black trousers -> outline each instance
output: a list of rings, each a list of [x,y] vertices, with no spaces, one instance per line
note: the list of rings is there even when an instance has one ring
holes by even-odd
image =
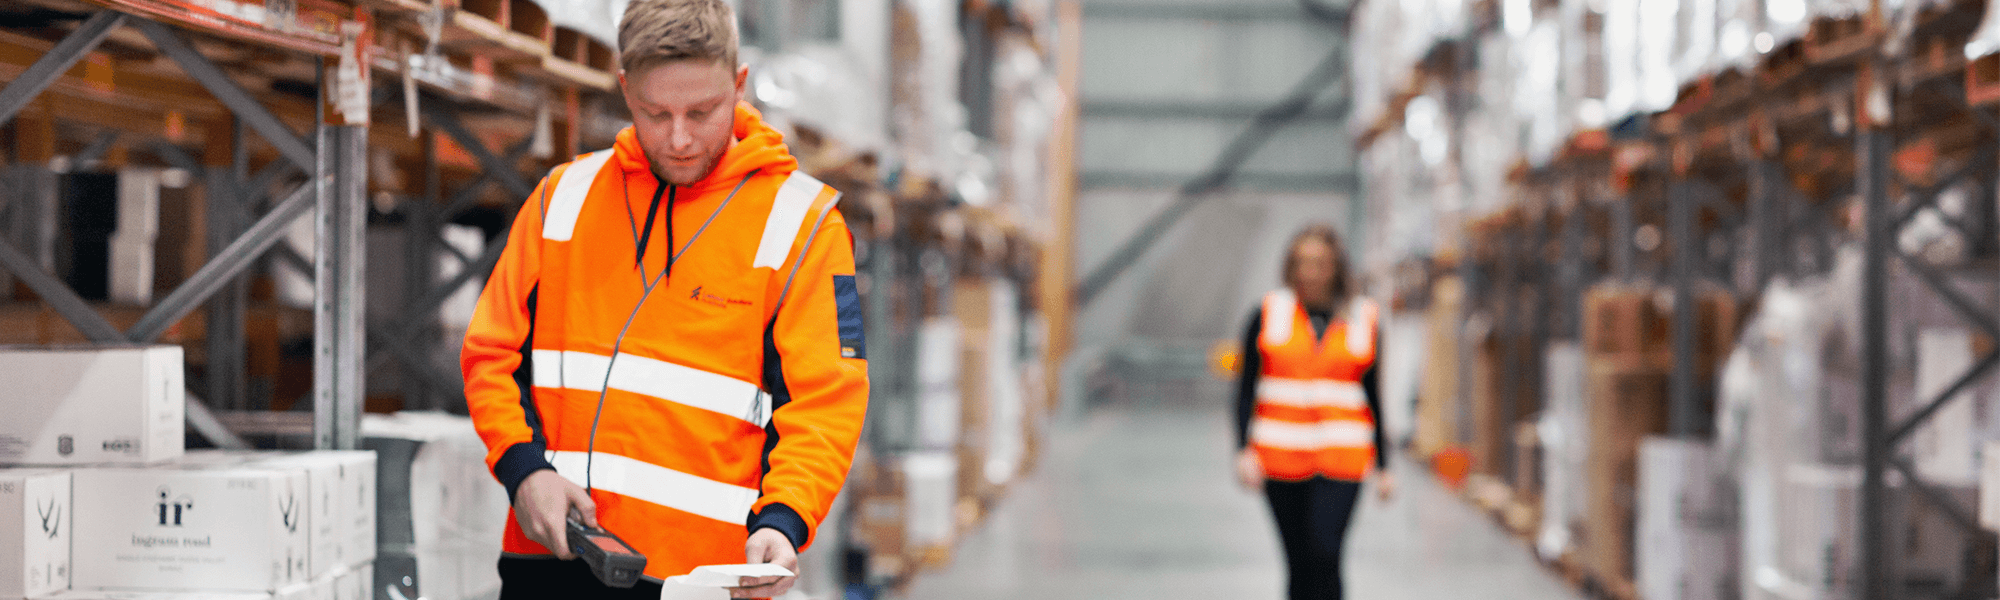
[[[1361,489],[1360,482],[1338,481],[1316,477],[1308,480],[1294,482],[1266,480],[1264,489],[1278,527],[1288,563],[1288,599],[1293,600],[1339,600],[1343,599],[1342,552],[1345,535]]]
[[[657,600],[661,594],[661,584],[642,579],[631,589],[612,588],[602,584],[582,560],[562,560],[551,558],[520,558],[504,557],[499,560],[498,568],[502,583],[500,600],[584,599],[625,600]]]

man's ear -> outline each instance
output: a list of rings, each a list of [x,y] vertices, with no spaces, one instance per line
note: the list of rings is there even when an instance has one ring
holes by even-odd
[[[746,65],[740,65],[737,70],[735,77],[735,88],[740,97],[745,92],[749,67]]]

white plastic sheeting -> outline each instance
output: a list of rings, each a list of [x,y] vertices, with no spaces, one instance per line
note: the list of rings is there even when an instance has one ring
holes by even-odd
[[[1851,363],[1858,334],[1859,251],[1844,249],[1831,278],[1800,283],[1778,280],[1765,290],[1760,310],[1743,332],[1741,343],[1721,371],[1717,412],[1717,451],[1738,482],[1742,557],[1741,598],[1763,600],[1841,597],[1848,582],[1841,566],[1851,564],[1852,535],[1840,528],[1857,520],[1851,502],[1859,472],[1851,467],[1831,467],[1830,463],[1851,462],[1852,414],[1858,406],[1859,389]]]
[[[547,12],[550,20],[554,25],[573,29],[613,48],[617,47],[617,28],[623,13],[630,0],[532,0]]]
[[[1990,4],[1981,23],[1966,45],[1965,52],[1967,59],[1974,60],[1995,54],[2000,52],[2000,10],[1994,10]]]

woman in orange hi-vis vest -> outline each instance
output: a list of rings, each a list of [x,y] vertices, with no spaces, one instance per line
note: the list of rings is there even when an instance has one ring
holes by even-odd
[[[659,598],[662,580],[707,564],[772,563],[794,570],[844,482],[864,419],[869,388],[850,236],[836,207],[837,192],[799,171],[781,136],[742,102],[747,69],[738,65],[734,14],[725,0],[634,0],[620,24],[621,84],[634,124],[617,134],[615,145],[553,169],[521,209],[469,327],[462,355],[468,409],[489,450],[488,463],[514,503],[499,562],[503,598]],[[627,590],[605,586],[575,555],[564,534],[571,514],[585,526],[606,529],[646,557],[643,582]],[[732,598],[783,596],[796,577],[759,577],[740,580]]]
[[[1300,232],[1289,245],[1283,269],[1286,288],[1267,294],[1244,332],[1237,400],[1238,477],[1247,489],[1261,489],[1270,503],[1288,563],[1290,600],[1339,600],[1343,594],[1341,564],[1343,540],[1364,479],[1373,474],[1382,497],[1387,498],[1394,484],[1386,470],[1386,447],[1375,386],[1377,308],[1354,291],[1346,253],[1332,227],[1313,225]]]

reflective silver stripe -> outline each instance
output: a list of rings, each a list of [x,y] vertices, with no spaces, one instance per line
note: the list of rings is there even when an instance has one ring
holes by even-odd
[[[543,238],[556,241],[567,241],[571,239],[586,197],[598,173],[615,151],[606,149],[588,155],[571,163],[555,185],[550,203],[544,216]]]
[[[663,467],[632,458],[600,451],[593,454],[570,451],[548,451],[548,459],[561,475],[580,486],[585,484],[585,465],[589,465],[589,483],[595,488],[719,521],[740,525],[744,523],[759,496],[758,490],[717,481]]]
[[[1259,417],[1251,423],[1251,440],[1255,445],[1288,450],[1316,450],[1332,448],[1366,448],[1372,445],[1373,432],[1369,425],[1357,421],[1343,420],[1314,423],[1301,423],[1282,421]]]
[[[1366,407],[1365,391],[1359,383],[1322,379],[1297,379],[1267,376],[1262,376],[1257,383],[1258,401],[1280,405],[1301,408],[1329,407],[1356,410]]]
[[[1298,311],[1296,297],[1292,291],[1286,289],[1272,292],[1267,295],[1264,303],[1262,335],[1266,344],[1277,346],[1289,343],[1294,332],[1294,320]]]
[[[788,256],[804,222],[811,204],[824,191],[825,185],[801,171],[795,171],[786,179],[777,192],[752,264],[752,268],[767,267],[775,269],[780,267]]]
[[[726,376],[647,357],[621,352],[615,362],[607,356],[584,352],[536,349],[534,353],[536,387],[565,388],[596,392],[604,389],[607,369],[610,369],[609,388],[648,396],[741,419],[761,428],[768,421],[768,401],[757,385]]]
[[[1378,312],[1373,303],[1365,299],[1356,298],[1351,306],[1346,333],[1346,343],[1349,353],[1357,356],[1373,354],[1374,350],[1374,341],[1378,316]]]

